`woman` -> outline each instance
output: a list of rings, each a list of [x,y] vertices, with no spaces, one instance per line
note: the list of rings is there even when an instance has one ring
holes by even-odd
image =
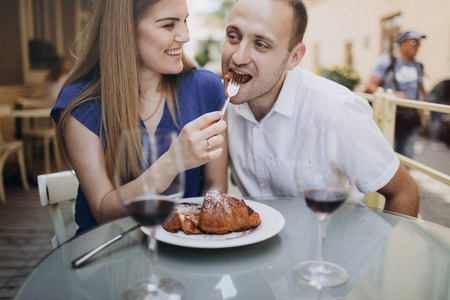
[[[176,129],[179,133],[178,140],[183,150],[186,172],[186,197],[200,196],[205,190],[216,189],[226,192],[227,184],[226,172],[227,164],[226,123],[221,119],[220,109],[224,101],[223,88],[219,77],[203,69],[195,69],[183,54],[182,47],[189,39],[187,24],[188,10],[185,0],[100,0],[97,4],[89,27],[84,51],[72,70],[52,112],[52,116],[57,124],[57,137],[76,173],[80,184],[75,217],[80,233],[96,225],[125,214],[113,185],[114,165],[117,145],[122,131],[142,126],[151,134],[158,128]],[[175,175],[169,173],[171,161],[164,160],[167,156],[162,156],[149,170],[158,174],[161,179],[158,189],[161,193],[169,186]],[[131,190],[146,178],[141,176],[126,185]],[[136,157],[128,158],[137,162]]]

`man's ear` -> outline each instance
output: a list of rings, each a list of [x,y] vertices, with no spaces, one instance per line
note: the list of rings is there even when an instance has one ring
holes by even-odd
[[[306,47],[304,43],[300,43],[294,47],[291,51],[290,56],[288,63],[286,67],[287,70],[291,70],[297,66],[300,62],[304,55],[306,50]]]

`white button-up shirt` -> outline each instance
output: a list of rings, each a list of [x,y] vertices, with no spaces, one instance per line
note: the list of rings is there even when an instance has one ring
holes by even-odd
[[[391,146],[386,140],[373,120],[371,108],[367,101],[340,85],[297,67],[288,73],[277,100],[269,113],[259,123],[255,118],[247,103],[239,105],[230,104],[228,112],[228,131],[230,164],[232,181],[238,186],[244,196],[258,197],[271,196],[297,196],[296,172],[304,176],[297,180],[308,181],[312,175],[308,170],[313,162],[323,166],[324,179],[330,172],[328,164],[324,163],[329,157],[330,149],[330,131],[335,135],[335,144],[332,151],[338,156],[338,167],[354,180],[357,189],[363,193],[368,193],[378,190],[387,184],[398,170],[399,162]]]

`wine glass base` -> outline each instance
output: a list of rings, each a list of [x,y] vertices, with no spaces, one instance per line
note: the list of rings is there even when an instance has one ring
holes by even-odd
[[[293,271],[293,276],[297,279],[299,283],[306,285],[312,286],[316,288],[321,288],[337,286],[344,284],[348,279],[348,275],[346,271],[339,266],[332,263],[326,262],[313,261],[309,261],[298,264]]]
[[[155,281],[150,279],[141,281],[135,284],[125,291],[124,295],[124,299],[131,300],[131,299],[142,300],[164,300],[168,299],[172,300],[181,299],[184,293],[184,286],[180,283],[174,280],[167,278],[162,278]]]

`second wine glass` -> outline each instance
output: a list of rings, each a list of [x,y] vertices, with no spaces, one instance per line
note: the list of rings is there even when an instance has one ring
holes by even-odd
[[[145,128],[124,131],[121,136],[117,152],[115,181],[118,196],[128,214],[143,226],[143,231],[148,234],[150,254],[152,262],[151,270],[155,269],[157,252],[157,242],[155,238],[156,227],[164,222],[172,212],[175,206],[184,195],[185,183],[184,166],[180,149],[177,140],[177,132],[159,130],[153,135],[148,134]],[[144,279],[125,291],[125,299],[181,299],[184,288],[180,283],[169,278],[159,278],[153,270],[148,279]],[[155,172],[152,166],[164,155],[164,161],[170,163],[170,168],[175,170],[176,175],[173,179],[169,176],[164,176],[159,172]]]
[[[301,152],[296,163],[300,164],[296,169],[295,174],[295,178],[299,194],[305,200],[307,205],[316,215],[318,219],[319,231],[318,242],[318,260],[303,262],[294,267],[293,275],[300,283],[320,288],[336,286],[343,284],[348,280],[348,273],[341,267],[335,264],[323,260],[322,251],[325,238],[325,227],[328,217],[346,201],[351,191],[352,187],[345,173],[340,170],[337,163],[338,151],[338,141],[334,132],[330,132],[326,134],[319,134],[315,128],[311,128],[305,135],[304,141],[317,141],[313,143],[309,142],[302,143]],[[315,138],[309,140],[307,136]]]

